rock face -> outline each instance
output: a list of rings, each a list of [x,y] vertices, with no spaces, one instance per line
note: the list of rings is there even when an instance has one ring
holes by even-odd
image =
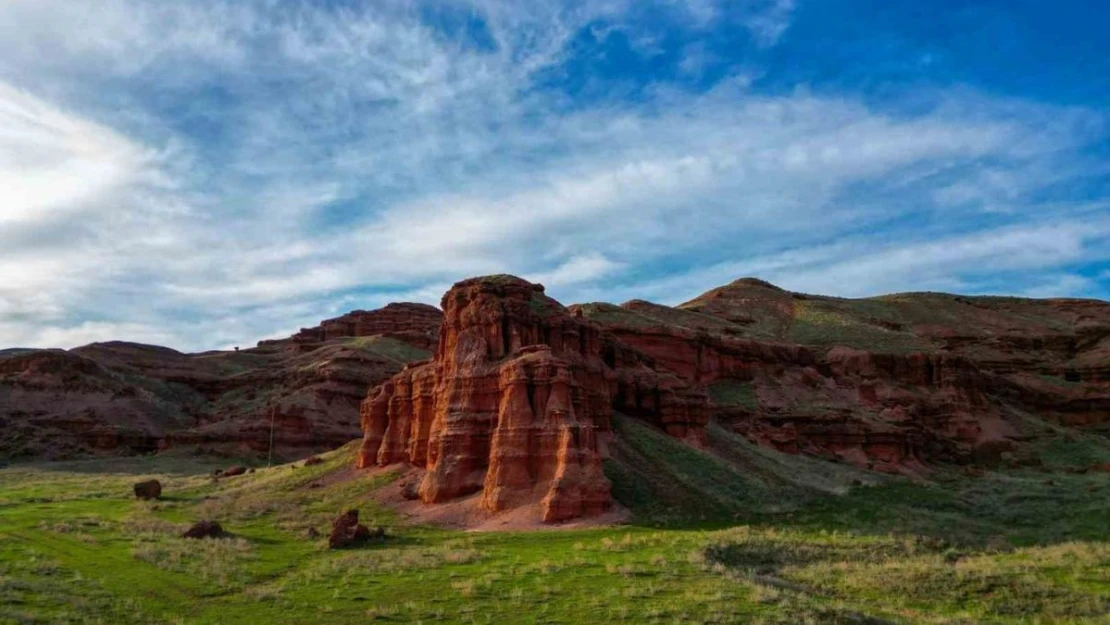
[[[599,328],[574,317],[543,293],[543,288],[508,275],[460,281],[443,297],[444,322],[433,360],[409,367],[377,389],[362,407],[363,442],[358,466],[406,462],[427,469],[417,494],[425,503],[434,503],[481,491],[480,507],[492,512],[532,503],[539,503],[544,521],[557,521],[600,513],[610,505],[609,484],[602,471],[599,438],[609,431],[609,418],[616,375],[603,359]]]
[[[378,311],[357,311],[346,317],[362,321],[349,323],[325,322],[326,331],[305,331],[291,339],[261,342],[257,348],[187,355],[168,348],[119,342],[99,343],[69,350],[0,349],[0,459],[60,458],[99,453],[146,453],[169,447],[191,446],[238,455],[267,454],[273,422],[276,457],[297,457],[334,448],[358,436],[358,407],[368,388],[399,372],[406,362],[428,356],[424,348],[434,343],[442,315],[435,308],[418,304],[395,304]]]

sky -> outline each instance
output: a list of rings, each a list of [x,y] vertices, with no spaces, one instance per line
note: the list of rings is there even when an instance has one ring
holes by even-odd
[[[743,276],[756,276],[792,290],[854,298],[908,290],[1110,299],[1110,2],[1018,0],[592,0],[281,1],[273,0],[0,0],[0,347],[72,347],[100,340],[130,340],[192,351],[253,344],[349,311],[397,301],[436,302],[453,282],[474,275],[509,272],[541,283],[561,302],[649,300],[672,305]]]

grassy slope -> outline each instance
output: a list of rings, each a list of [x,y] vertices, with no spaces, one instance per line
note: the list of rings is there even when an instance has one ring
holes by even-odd
[[[194,458],[165,456],[0,468],[0,622],[205,623],[346,623],[391,622],[481,623],[896,622],[918,623],[1103,622],[1110,605],[1110,529],[1110,474],[1018,471],[968,478],[952,472],[929,484],[915,484],[757,448],[718,427],[710,428],[710,446],[731,451],[721,458],[683,446],[634,420],[617,416],[619,437],[607,468],[617,496],[634,510],[636,521],[627,527],[542,532],[471,534],[407,525],[369,498],[373,490],[389,482],[392,474],[364,475],[351,472],[352,445],[332,453],[316,468],[280,466],[216,483],[206,476],[214,466]],[[360,508],[365,523],[387,525],[393,537],[387,544],[340,552],[324,550],[322,538],[306,538],[307,527],[325,531],[328,520],[347,506]],[[1043,446],[1048,464],[1060,467],[1110,456],[1104,440],[1063,432]],[[190,542],[176,537],[187,521],[216,518],[237,537],[231,540]],[[167,497],[156,504],[130,498],[130,484],[147,474],[161,477]]]

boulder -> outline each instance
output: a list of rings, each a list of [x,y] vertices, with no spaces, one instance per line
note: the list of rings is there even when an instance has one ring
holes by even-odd
[[[305,467],[318,465],[323,463],[323,459],[322,459],[317,456],[312,456],[304,460],[303,464]]]
[[[218,522],[203,520],[192,525],[183,535],[184,538],[198,539],[207,538],[222,538],[228,535]]]
[[[134,484],[133,488],[135,495],[138,499],[149,500],[159,499],[162,491],[162,486],[158,480],[153,479]]]
[[[328,541],[330,549],[337,549],[350,547],[376,540],[381,540],[385,538],[385,532],[383,528],[377,527],[370,529],[359,523],[359,513],[357,509],[351,509],[338,516],[333,522],[332,529]]]
[[[241,475],[247,473],[247,468],[243,466],[237,465],[223,470],[218,474],[222,477],[229,477]]]

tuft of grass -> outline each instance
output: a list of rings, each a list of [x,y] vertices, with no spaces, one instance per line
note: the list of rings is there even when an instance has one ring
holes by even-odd
[[[427,351],[402,341],[389,337],[377,335],[365,337],[358,337],[345,340],[344,343],[360,350],[368,352],[402,364],[429,358],[431,354]]]
[[[590,302],[592,303],[579,304],[574,307],[582,312],[583,316],[604,326],[610,326],[634,328],[643,328],[661,325],[659,320],[647,316],[631,310],[612,304],[600,302]]]
[[[789,341],[822,348],[829,348],[840,345],[877,352],[902,354],[930,350],[932,346],[929,342],[904,329],[897,323],[867,315],[867,307],[877,305],[867,300],[837,300],[829,298],[803,300],[794,302],[794,316],[784,337]]]
[[[726,407],[737,407],[752,410],[756,409],[758,405],[758,399],[754,387],[751,383],[728,379],[723,379],[709,385],[709,393],[711,398],[717,406]]]

